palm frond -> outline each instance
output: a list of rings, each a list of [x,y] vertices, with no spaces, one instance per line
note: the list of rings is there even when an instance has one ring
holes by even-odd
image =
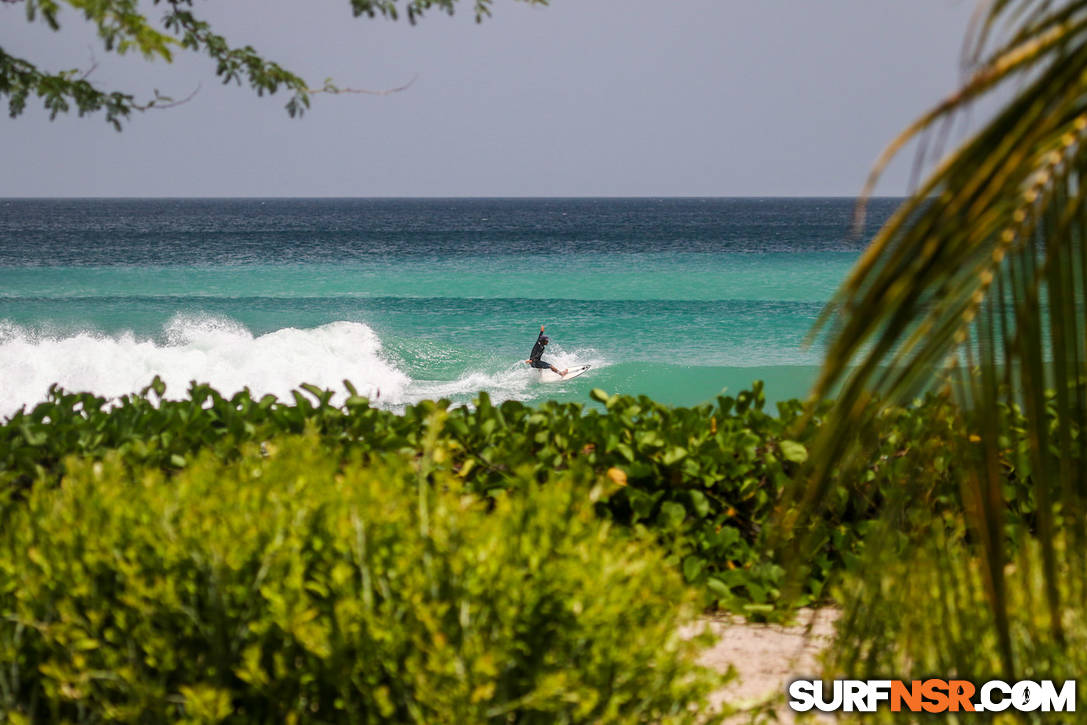
[[[970,429],[963,500],[985,562],[982,578],[997,632],[1004,671],[1010,676],[1017,670],[1007,611],[1007,590],[1000,461],[1010,456],[1031,478],[1050,632],[1057,643],[1064,641],[1058,571],[1072,565],[1083,582],[1087,499],[1087,318],[1087,1],[996,0],[986,4],[971,38],[969,56],[976,65],[961,89],[910,125],[881,156],[866,187],[866,196],[891,158],[910,140],[1013,79],[1024,84],[983,128],[943,160],[878,233],[821,318],[819,331],[828,336],[826,361],[814,391],[820,397],[836,390],[837,404],[823,428],[801,511],[801,522],[816,513],[836,470],[860,454],[857,434],[874,416],[872,400],[905,404],[927,389],[943,387],[960,403]],[[1007,406],[1021,406],[1026,422],[1026,450],[1008,452],[999,435]],[[1056,542],[1066,529],[1071,539],[1059,552]]]

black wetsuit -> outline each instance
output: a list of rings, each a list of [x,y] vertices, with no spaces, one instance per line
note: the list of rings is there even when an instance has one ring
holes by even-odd
[[[541,331],[530,355],[529,361],[532,368],[545,369],[551,369],[551,364],[546,362],[542,361],[541,357],[545,347],[543,330]]]

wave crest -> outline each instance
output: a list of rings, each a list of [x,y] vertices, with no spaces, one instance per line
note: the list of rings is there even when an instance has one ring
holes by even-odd
[[[351,380],[360,393],[394,406],[403,403],[411,378],[384,359],[380,338],[369,326],[356,322],[337,321],[311,329],[284,328],[258,336],[231,319],[206,316],[177,315],[164,326],[161,341],[137,338],[130,332],[109,335],[89,330],[60,335],[0,321],[0,416],[8,417],[24,405],[29,407],[44,399],[53,382],[70,391],[90,391],[111,399],[141,390],[157,374],[167,385],[167,398],[181,396],[193,380],[210,384],[226,396],[247,387],[257,397],[270,393],[288,401],[291,390],[306,382],[344,394],[342,380]]]

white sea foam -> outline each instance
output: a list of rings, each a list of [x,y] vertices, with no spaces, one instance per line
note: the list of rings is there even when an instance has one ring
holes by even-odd
[[[167,385],[167,398],[183,397],[191,380],[207,382],[227,396],[247,386],[257,397],[269,393],[290,401],[290,391],[305,382],[344,393],[342,381],[349,378],[361,393],[391,405],[403,404],[410,378],[383,358],[380,339],[368,325],[354,322],[335,322],[312,329],[285,328],[257,337],[237,322],[222,318],[178,315],[165,326],[161,341],[138,338],[131,333],[109,335],[88,331],[63,336],[0,322],[0,418],[9,416],[25,404],[29,408],[44,398],[52,382],[72,391],[89,391],[111,398],[141,390],[157,374]]]
[[[538,373],[519,359],[511,364],[498,363],[499,370],[494,371],[482,366],[467,371],[454,380],[414,380],[404,394],[404,402],[448,398],[455,403],[468,403],[481,389],[490,394],[492,402],[499,403],[506,400],[539,400],[547,398],[560,390],[555,384],[540,385]],[[575,352],[566,352],[560,349],[551,349],[545,359],[559,369],[587,364],[597,367],[604,367],[609,364],[594,350],[579,350]]]
[[[415,402],[426,399],[450,398],[454,403],[467,403],[481,391],[487,391],[495,404],[508,400],[538,400],[547,398],[560,391],[561,383],[541,385],[538,372],[527,365],[521,359],[509,364],[503,362],[493,365],[497,370],[489,369],[483,366],[470,369],[452,381],[412,381],[405,393],[405,402]],[[567,352],[559,348],[552,348],[544,358],[560,369],[589,364],[596,368],[606,367],[608,362],[593,350],[589,349]]]
[[[178,315],[166,324],[157,339],[140,338],[129,332],[111,335],[93,331],[61,331],[43,328],[29,329],[0,320],[0,421],[24,406],[30,407],[44,399],[53,382],[70,391],[90,391],[110,399],[141,390],[158,374],[167,385],[167,398],[183,398],[191,381],[208,383],[228,397],[246,386],[257,397],[270,393],[290,403],[292,391],[305,382],[336,391],[334,402],[341,402],[346,394],[342,381],[348,379],[375,404],[396,410],[424,399],[450,398],[456,404],[468,403],[481,391],[487,391],[494,401],[543,399],[559,391],[554,385],[540,385],[537,373],[521,361],[498,358],[469,364],[454,380],[415,379],[388,359],[378,335],[367,324],[339,321],[311,329],[286,328],[256,336],[242,324],[224,317]],[[593,350],[566,351],[555,347],[544,358],[561,368],[584,364],[603,367],[607,362]]]
[[[607,367],[609,363],[598,351],[592,348],[586,348],[573,351],[567,351],[560,346],[548,346],[547,352],[543,355],[543,359],[561,369],[575,367],[588,364],[595,368]]]

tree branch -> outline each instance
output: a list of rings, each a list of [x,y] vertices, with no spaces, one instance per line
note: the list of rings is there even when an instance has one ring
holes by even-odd
[[[385,89],[343,88],[327,79],[321,87],[311,89],[304,79],[276,63],[265,59],[251,46],[235,47],[194,14],[193,0],[152,0],[152,4],[165,10],[162,20],[152,23],[140,8],[140,0],[35,0],[26,3],[28,22],[38,17],[54,30],[59,29],[58,14],[66,5],[94,26],[107,51],[121,55],[134,50],[149,59],[158,57],[170,62],[177,47],[207,56],[216,63],[215,74],[222,82],[248,86],[261,95],[284,88],[291,94],[285,108],[291,117],[300,116],[310,107],[310,97],[315,94],[360,94],[380,96],[401,92],[413,85],[417,76],[402,86]],[[0,98],[7,97],[10,117],[21,115],[31,94],[41,99],[51,118],[75,110],[80,116],[104,109],[107,121],[120,131],[122,121],[128,120],[132,111],[170,108],[190,101],[201,87],[177,102],[157,92],[149,102],[137,103],[133,94],[103,89],[87,80],[99,67],[92,54],[91,66],[81,73],[77,70],[55,72],[43,71],[30,61],[10,56],[0,47]],[[402,10],[409,22],[415,24],[428,10],[452,14],[459,0],[347,0],[354,15],[381,16],[395,21]],[[492,0],[470,0],[477,22],[490,15]],[[528,4],[546,5],[549,0],[520,0]],[[2,4],[12,5],[22,0],[0,0]]]
[[[159,94],[156,89],[154,99],[144,105],[132,103],[132,108],[139,111],[144,111],[154,109],[162,110],[176,107],[187,103],[193,99],[201,89],[202,85],[198,84],[196,88],[187,96],[176,101],[170,97]]]
[[[321,93],[338,94],[362,94],[382,96],[389,95],[403,91],[412,86],[418,78],[418,74],[415,74],[407,83],[401,86],[393,88],[379,90],[346,88],[341,88],[332,83],[331,79],[326,79],[324,86],[320,88],[307,88],[305,92],[312,95]]]

